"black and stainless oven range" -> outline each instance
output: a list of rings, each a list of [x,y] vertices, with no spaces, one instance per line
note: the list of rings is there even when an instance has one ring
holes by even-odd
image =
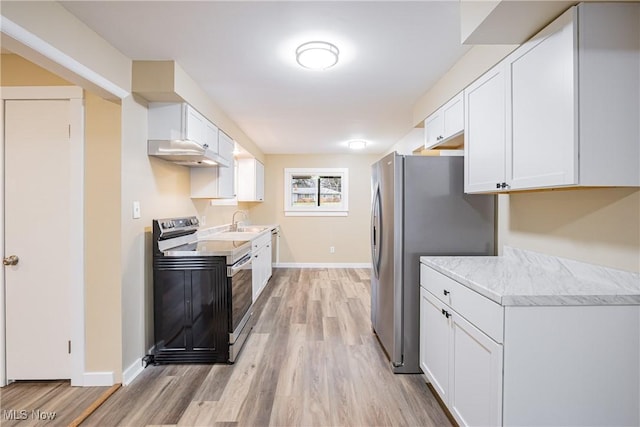
[[[199,240],[197,232],[199,224],[196,217],[153,220],[153,277],[155,349],[153,354],[155,363],[214,363],[221,362],[234,363],[252,327],[252,267],[251,242],[218,240]]]

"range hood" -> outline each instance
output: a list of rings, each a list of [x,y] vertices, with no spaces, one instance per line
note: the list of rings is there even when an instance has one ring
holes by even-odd
[[[191,167],[212,167],[217,166],[226,167],[230,166],[229,162],[209,148],[206,144],[204,146],[190,140],[148,140],[148,155],[151,156],[161,158],[167,161],[181,165]]]

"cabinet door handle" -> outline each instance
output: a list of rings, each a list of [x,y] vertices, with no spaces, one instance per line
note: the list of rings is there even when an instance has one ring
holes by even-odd
[[[500,183],[496,183],[496,188],[499,189],[501,188],[501,184]]]
[[[444,295],[446,296],[450,294],[450,291],[446,290],[443,290]]]
[[[445,315],[446,319],[447,318],[451,317],[451,314],[447,311],[444,309],[442,309],[442,314]]]
[[[501,188],[507,188],[508,186],[509,185],[505,182],[504,182],[502,183],[501,184]]]

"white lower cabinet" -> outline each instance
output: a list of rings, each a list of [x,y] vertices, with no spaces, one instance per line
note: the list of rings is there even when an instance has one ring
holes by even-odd
[[[640,305],[509,305],[503,306],[428,266],[420,264],[420,367],[449,411],[461,426],[585,426],[640,425]]]
[[[253,302],[255,302],[264,289],[272,274],[272,258],[271,237],[271,233],[266,233],[252,241],[253,260],[252,279],[252,286]]]
[[[461,425],[488,426],[501,425],[502,393],[502,362],[503,350],[502,345],[497,343],[467,321],[455,311],[451,311],[451,343],[449,356],[451,360],[450,373],[450,388],[449,405],[454,416]]]
[[[451,332],[450,322],[441,312],[446,306],[425,289],[421,287],[420,316],[421,333],[420,336],[420,367],[431,382],[432,386],[438,393],[443,402],[448,402],[449,398],[449,352]]]
[[[442,400],[460,425],[469,425],[488,426],[501,424],[502,380],[502,345],[497,343],[467,321],[463,317],[424,288],[421,288],[420,316],[421,320],[420,347],[420,365],[423,371]]]

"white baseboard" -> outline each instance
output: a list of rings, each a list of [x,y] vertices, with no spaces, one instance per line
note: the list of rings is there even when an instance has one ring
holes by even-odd
[[[123,386],[129,385],[144,369],[143,365],[142,358],[138,358],[126,369],[123,372]]]
[[[369,263],[279,263],[274,265],[275,268],[370,268],[373,266]]]
[[[115,384],[115,376],[113,372],[85,372],[83,375],[83,386],[86,387],[111,386]]]
[[[123,375],[123,386],[129,385],[144,369],[143,365],[142,356],[133,362],[128,368],[124,370]],[[154,344],[147,352],[147,354],[153,354],[155,348]]]

